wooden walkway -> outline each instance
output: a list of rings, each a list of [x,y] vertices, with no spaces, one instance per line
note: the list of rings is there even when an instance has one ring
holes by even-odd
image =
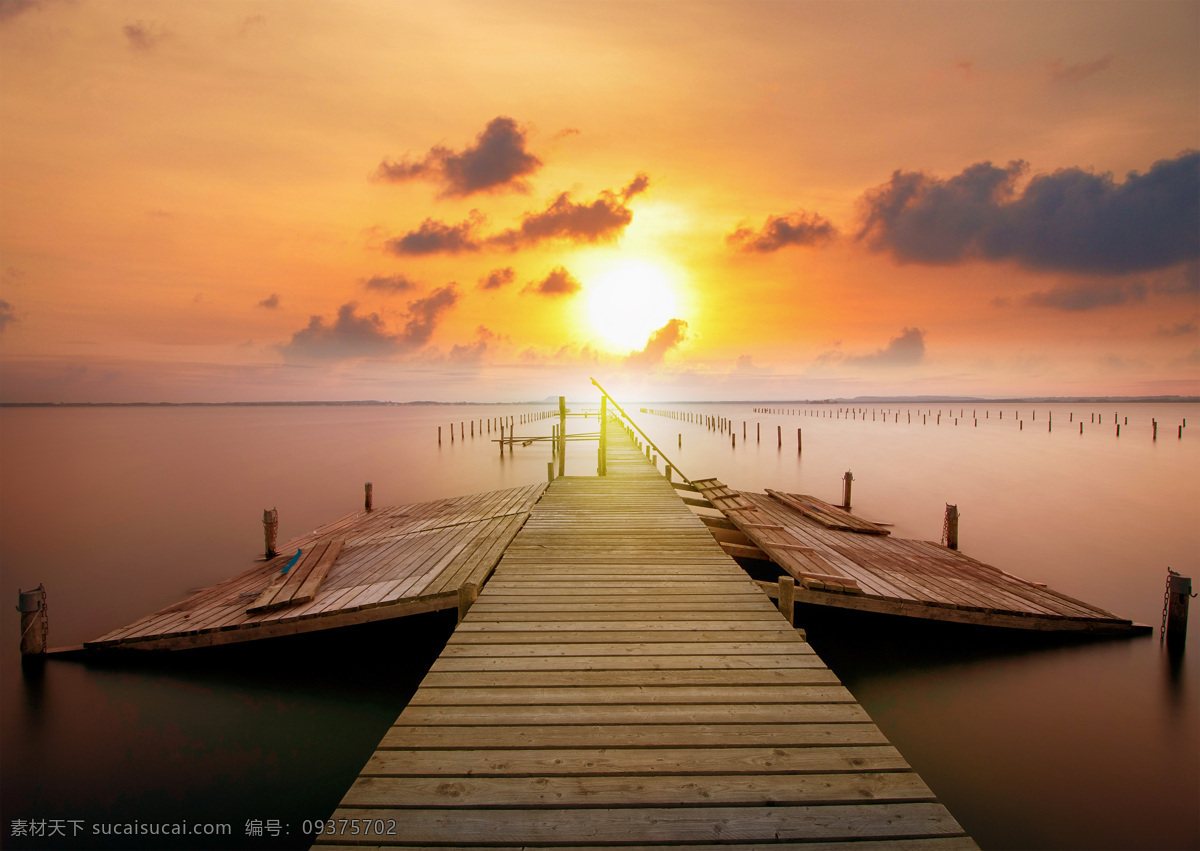
[[[1128,634],[1149,629],[1039,584],[1015,576],[937,543],[891,537],[886,530],[809,495],[770,492],[762,494],[732,490],[714,478],[693,483],[743,537],[738,540],[714,531],[731,553],[771,560],[796,579],[795,602],[946,621],[1031,630]]]
[[[84,645],[88,649],[176,650],[239,642],[346,626],[459,606],[459,587],[484,583],[529,514],[529,510],[547,486],[543,484],[353,514],[281,546],[279,556]],[[285,574],[281,572],[299,549],[302,554]]]
[[[317,841],[319,846],[532,847],[710,847],[803,844],[811,848],[972,848],[976,846],[808,645],[719,545],[627,437],[614,429],[609,439],[607,478],[559,477],[547,489],[421,687],[372,755]]]

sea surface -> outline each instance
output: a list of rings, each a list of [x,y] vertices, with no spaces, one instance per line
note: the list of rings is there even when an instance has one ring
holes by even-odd
[[[550,452],[543,442],[500,455],[485,423],[547,406],[424,405],[404,406],[0,408],[0,640],[0,846],[7,848],[304,848],[306,823],[328,817],[453,630],[453,613],[422,616],[400,623],[131,663],[56,661],[22,667],[19,657],[18,589],[47,588],[51,646],[79,644],[250,567],[262,550],[262,509],[278,508],[280,542],[361,508],[364,482],[373,482],[375,506],[423,501],[543,481]],[[1145,403],[883,403],[850,407],[779,402],[724,404],[631,403],[624,406],[670,461],[692,479],[713,476],[740,490],[780,489],[840,502],[844,472],[853,471],[853,511],[868,519],[893,523],[895,536],[940,540],[946,502],[960,508],[960,548],[967,554],[1155,628],[1150,637],[1084,642],[805,610],[800,613],[811,643],[965,828],[985,848],[1200,848],[1200,636],[1179,660],[1165,653],[1158,638],[1168,566],[1200,581],[1200,405]],[[567,474],[595,474],[595,443],[571,442]],[[553,419],[518,427],[518,434],[548,434]],[[727,418],[733,433],[706,428],[705,416]],[[572,419],[569,431],[595,430],[596,422]],[[697,423],[640,410],[691,413]]]

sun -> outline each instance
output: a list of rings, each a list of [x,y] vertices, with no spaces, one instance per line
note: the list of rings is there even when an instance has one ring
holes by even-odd
[[[601,271],[586,283],[586,308],[589,325],[608,348],[624,352],[643,348],[654,331],[664,326],[669,320],[678,316],[679,305],[672,279],[663,268],[644,260],[624,259]]]

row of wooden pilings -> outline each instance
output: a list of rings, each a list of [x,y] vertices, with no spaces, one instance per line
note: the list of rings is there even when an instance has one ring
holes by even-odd
[[[511,434],[516,424],[526,424],[549,418],[555,415],[556,411],[538,411],[498,417],[475,419],[459,422],[459,438],[465,440],[468,434],[467,429],[469,425],[469,434],[473,439],[478,423],[479,434],[492,433],[494,427],[499,432],[503,442],[506,426]],[[451,444],[455,441],[454,423],[452,421],[449,425],[449,433]],[[442,444],[442,426],[437,426],[438,445]]]
[[[792,415],[810,417],[867,421],[867,413],[871,414],[870,421],[899,422],[900,411],[889,409],[841,408],[835,409],[788,409],[754,408],[754,413]],[[711,430],[731,434],[731,443],[736,446],[736,433],[732,429],[732,420],[720,416],[682,411],[641,408],[643,412],[691,423],[701,423]],[[930,418],[934,418],[934,424],[940,426],[943,410],[918,409],[915,414],[920,417],[922,425],[927,425]],[[953,418],[953,425],[957,427],[962,419],[965,423],[965,408],[960,408],[960,416],[954,416],[951,408],[945,412],[948,420]],[[1115,436],[1120,438],[1122,425],[1120,415],[1114,411]],[[1159,424],[1156,418],[1151,418],[1151,439],[1157,441]],[[1010,420],[1018,422],[1018,430],[1023,430],[1025,421],[1017,409]],[[1048,411],[1044,420],[1047,424],[1047,431],[1053,431],[1053,411]],[[1177,439],[1181,439],[1187,423],[1185,416],[1177,426]],[[1091,416],[1091,424],[1103,424],[1103,417],[1093,412]],[[797,450],[802,452],[802,431],[797,428]],[[913,423],[913,410],[904,409],[907,424]],[[777,443],[782,448],[782,426],[777,426]],[[761,443],[761,423],[756,423],[756,441]],[[973,409],[973,427],[979,427],[977,409]],[[747,436],[747,421],[743,421],[743,441]],[[1037,422],[1037,410],[1031,410],[1032,422]],[[1083,435],[1084,425],[1081,417],[1078,432]],[[1074,413],[1070,411],[1068,421],[1074,424]],[[985,420],[990,419],[990,409],[985,409]],[[1004,411],[1000,409],[998,419],[1004,420]],[[1124,416],[1123,425],[1128,426],[1128,416]]]

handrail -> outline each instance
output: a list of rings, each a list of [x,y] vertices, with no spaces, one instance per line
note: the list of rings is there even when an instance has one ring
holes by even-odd
[[[664,463],[669,465],[671,469],[678,473],[685,483],[694,487],[693,483],[665,454],[654,442],[621,407],[616,401],[593,377],[591,381],[618,411],[637,431],[651,447],[658,451],[658,455],[663,459]]]

